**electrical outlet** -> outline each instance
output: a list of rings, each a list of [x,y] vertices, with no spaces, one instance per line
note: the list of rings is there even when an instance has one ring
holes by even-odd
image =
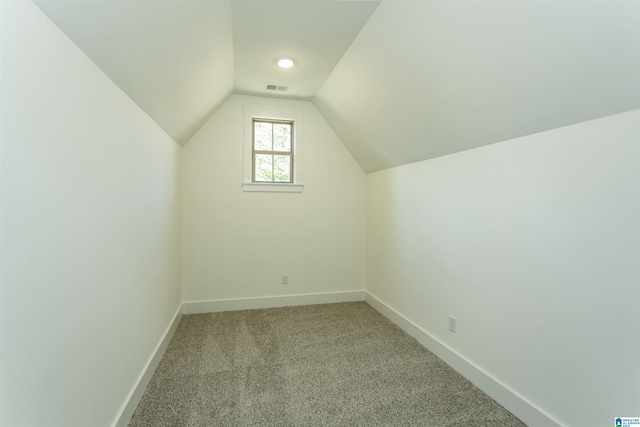
[[[282,284],[285,285],[289,284],[289,274],[283,274],[282,277]]]
[[[449,330],[454,333],[456,332],[456,324],[457,320],[455,316],[450,315],[449,318]]]

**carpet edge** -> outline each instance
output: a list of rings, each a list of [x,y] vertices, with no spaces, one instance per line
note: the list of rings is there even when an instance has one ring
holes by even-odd
[[[199,301],[191,301],[183,302],[183,312],[185,315],[192,314],[209,313],[227,311],[283,307],[292,306],[324,304],[346,302],[365,301],[365,290],[355,290],[353,291],[346,291],[325,293],[305,294],[290,295],[263,297]]]
[[[183,304],[179,304],[171,322],[166,329],[163,335],[136,381],[115,419],[111,427],[126,427],[133,415],[152,377],[164,354],[179,324],[183,314]]]
[[[405,332],[414,338],[423,346],[429,350],[460,374],[525,423],[532,426],[557,427],[562,427],[561,423],[522,396],[446,345],[377,297],[365,290],[365,301],[376,310]]]

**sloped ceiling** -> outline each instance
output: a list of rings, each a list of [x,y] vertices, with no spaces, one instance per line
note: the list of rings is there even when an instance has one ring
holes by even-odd
[[[168,0],[34,0],[40,9],[80,47],[114,82],[176,141],[182,146],[232,93],[284,97],[310,100],[326,79],[378,5],[379,1],[285,1]],[[288,70],[281,69],[275,64],[283,55],[296,61],[296,66]],[[265,83],[274,83],[290,88],[285,92],[270,92],[265,89]]]
[[[232,93],[312,100],[366,172],[423,160],[640,107],[640,1],[406,1],[266,0],[256,1],[190,0],[146,1],[76,0],[36,0],[36,4],[126,93],[180,144],[184,143]],[[296,67],[285,71],[276,67],[274,62],[283,55],[296,60]],[[265,82],[288,86],[289,91],[281,93],[266,92]]]
[[[366,172],[370,172],[427,159],[640,107],[640,1],[427,1],[423,2],[385,1],[378,8],[316,96],[314,102]]]
[[[188,139],[231,94],[233,89],[233,48],[231,11],[229,1],[181,1],[41,0],[35,2],[54,23],[64,31],[113,81],[178,143],[184,144]]]

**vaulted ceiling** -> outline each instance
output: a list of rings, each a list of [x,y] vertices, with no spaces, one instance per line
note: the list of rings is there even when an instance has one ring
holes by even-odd
[[[441,1],[229,0],[112,1],[36,0],[36,4],[141,108],[180,144],[184,144],[232,93],[312,100],[366,172],[370,172],[460,151],[640,107],[640,1]],[[293,59],[297,65],[287,70],[277,68],[276,61],[283,56]],[[266,82],[289,87],[286,92],[266,91]]]

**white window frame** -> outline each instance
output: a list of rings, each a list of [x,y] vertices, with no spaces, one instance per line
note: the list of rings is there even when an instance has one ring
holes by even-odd
[[[268,120],[254,117],[252,126],[253,130],[252,163],[252,182],[290,183],[293,183],[294,175],[293,177],[295,159],[293,149],[293,141],[294,123],[290,121],[272,120]],[[257,155],[266,155],[271,156],[271,173],[272,171],[271,181],[261,180],[256,179]],[[271,125],[271,142],[269,151],[264,146],[259,149],[255,146],[257,138],[256,127],[258,123]],[[288,150],[278,150],[274,145],[274,137],[275,125],[287,126],[289,130],[288,146]],[[275,174],[275,156],[281,156],[288,157],[288,181],[283,180],[277,181]]]
[[[303,126],[302,119],[302,110],[293,108],[268,105],[250,104],[244,104],[243,134],[244,152],[244,170],[242,186],[244,192],[302,192],[304,187],[302,183],[302,130]],[[253,119],[289,121],[293,122],[292,146],[293,158],[293,183],[287,183],[253,182]]]

